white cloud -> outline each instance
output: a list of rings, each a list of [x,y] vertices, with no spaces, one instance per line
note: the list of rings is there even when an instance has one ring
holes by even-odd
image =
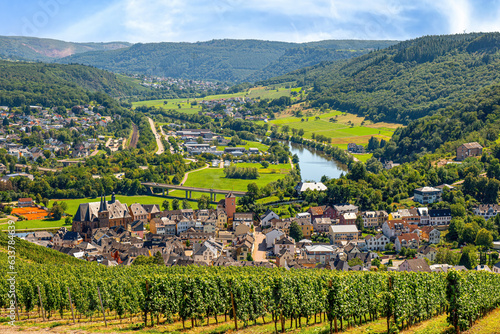
[[[314,40],[355,38],[360,39],[404,39],[431,33],[439,34],[478,30],[489,31],[499,29],[500,23],[497,19],[498,15],[492,15],[488,20],[474,13],[474,0],[422,0],[416,1],[380,0],[376,1],[370,0],[347,1],[341,0],[303,0],[292,3],[288,0],[154,0],[116,0],[100,11],[71,24],[55,37],[76,41],[94,41],[125,40],[133,42],[186,41],[190,42],[224,38],[247,38],[301,42]],[[497,1],[490,10],[499,11],[499,6]]]

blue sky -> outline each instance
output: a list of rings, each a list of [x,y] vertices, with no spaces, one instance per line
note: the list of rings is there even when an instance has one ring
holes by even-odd
[[[330,39],[395,39],[400,40],[433,34],[445,34],[478,31],[500,31],[500,0],[349,0],[171,0],[25,0],[21,1],[3,1],[0,5],[0,35],[19,35],[52,38],[78,42],[95,42],[118,41],[141,42],[181,41],[192,42],[226,38],[274,40],[296,42],[303,42]]]

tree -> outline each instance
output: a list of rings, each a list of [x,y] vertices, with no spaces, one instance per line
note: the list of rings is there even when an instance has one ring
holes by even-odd
[[[253,261],[253,258],[251,253],[249,253],[251,252],[247,253],[246,261]]]
[[[179,200],[177,199],[173,199],[172,202],[172,210],[179,210],[180,204],[179,205]]]
[[[56,220],[60,220],[62,217],[64,213],[64,211],[62,207],[59,204],[55,203],[54,204],[50,210],[49,212],[53,219]]]
[[[161,205],[163,210],[166,211],[168,211],[170,208],[170,202],[168,200],[164,200],[162,203],[162,205]]]
[[[259,192],[259,188],[257,184],[253,182],[247,185],[247,194],[253,201],[257,196],[258,198]]]
[[[44,207],[48,207],[49,201],[47,198],[43,198],[42,201]]]
[[[261,164],[263,168],[268,168],[269,166],[269,162],[267,161],[262,161]]]
[[[197,205],[198,203],[198,208],[199,210],[208,209],[208,208],[210,204],[210,199],[208,195],[202,195],[198,200]]]
[[[381,264],[381,261],[377,258],[376,258],[372,260],[371,265],[373,266],[377,266],[375,267],[379,268]]]
[[[450,208],[452,217],[465,217],[466,215],[466,211],[465,207],[461,204],[457,203],[458,204],[454,204],[450,205]]]
[[[385,246],[385,250],[388,251],[392,251],[394,248],[394,244],[389,242],[389,244],[388,242]]]
[[[362,231],[364,228],[364,224],[363,219],[361,215],[358,215],[355,222],[357,227],[359,231]]]
[[[190,209],[191,207],[191,206],[188,200],[186,199],[185,198],[182,202],[182,209]]]
[[[65,219],[65,225],[70,225],[72,224],[72,220],[71,217],[67,216]]]
[[[163,258],[160,252],[158,251],[154,256],[154,263],[158,265],[165,265],[164,259]]]
[[[465,223],[463,219],[459,218],[453,218],[450,223],[448,230],[448,234],[446,236],[449,241],[456,241],[460,239],[464,228],[465,228]]]
[[[358,265],[363,266],[363,263],[361,259],[356,257],[357,258],[354,258],[348,261],[348,265],[352,267]]]
[[[491,248],[493,244],[493,237],[491,232],[484,228],[483,228],[477,233],[475,241],[476,246],[482,246],[484,247]]]
[[[399,255],[405,257],[407,253],[407,249],[404,247],[402,247],[399,254],[401,254]]]
[[[295,220],[293,221],[290,226],[289,233],[290,237],[291,237],[297,242],[303,239],[303,234],[302,230]]]
[[[465,266],[469,270],[476,267],[478,264],[478,255],[475,247],[471,245],[462,248],[462,255],[460,259],[459,265],[461,265]]]
[[[303,129],[299,129],[298,134],[300,137],[303,137],[304,133],[304,130]],[[303,122],[303,119],[302,120]]]
[[[467,223],[464,228],[460,239],[462,243],[464,243],[471,244],[475,242],[478,231],[478,227],[477,224],[473,223]]]

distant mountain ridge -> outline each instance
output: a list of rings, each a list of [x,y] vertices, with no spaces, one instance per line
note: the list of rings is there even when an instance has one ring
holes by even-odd
[[[0,36],[0,59],[22,60],[33,61],[48,61],[80,53],[92,51],[112,50],[129,47],[132,43],[124,42],[92,43],[80,43],[68,42],[52,39],[30,37],[18,36]]]
[[[96,51],[75,54],[56,60],[61,63],[76,63],[93,66],[118,73],[154,75],[199,80],[214,80],[232,82],[237,82],[262,80],[275,76],[281,75],[306,66],[317,64],[324,61],[347,59],[365,54],[372,51],[394,45],[397,41],[332,40],[304,43],[295,43],[253,40],[238,40],[224,39],[193,43],[138,43],[126,48],[104,51]]]

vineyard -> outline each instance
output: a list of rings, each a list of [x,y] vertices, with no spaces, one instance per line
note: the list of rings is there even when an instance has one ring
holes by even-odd
[[[447,311],[449,323],[455,326],[457,332],[468,328],[479,318],[500,305],[500,275],[485,272],[411,273],[342,272],[323,270],[291,270],[238,267],[119,267],[109,268],[94,264],[80,266],[45,264],[32,264],[23,260],[17,266],[17,274],[15,286],[16,318],[21,320],[30,318],[55,319],[65,319],[69,321],[94,321],[99,316],[101,320],[134,318],[146,325],[152,325],[180,321],[185,328],[197,326],[201,322],[233,321],[237,330],[236,319],[246,327],[252,325],[258,319],[271,319],[276,332],[285,330],[286,323],[298,325],[327,321],[332,333],[382,317],[386,317],[388,330],[402,329]],[[0,252],[2,278],[0,288],[0,307],[5,311],[11,303],[8,297],[9,287],[5,254]]]

